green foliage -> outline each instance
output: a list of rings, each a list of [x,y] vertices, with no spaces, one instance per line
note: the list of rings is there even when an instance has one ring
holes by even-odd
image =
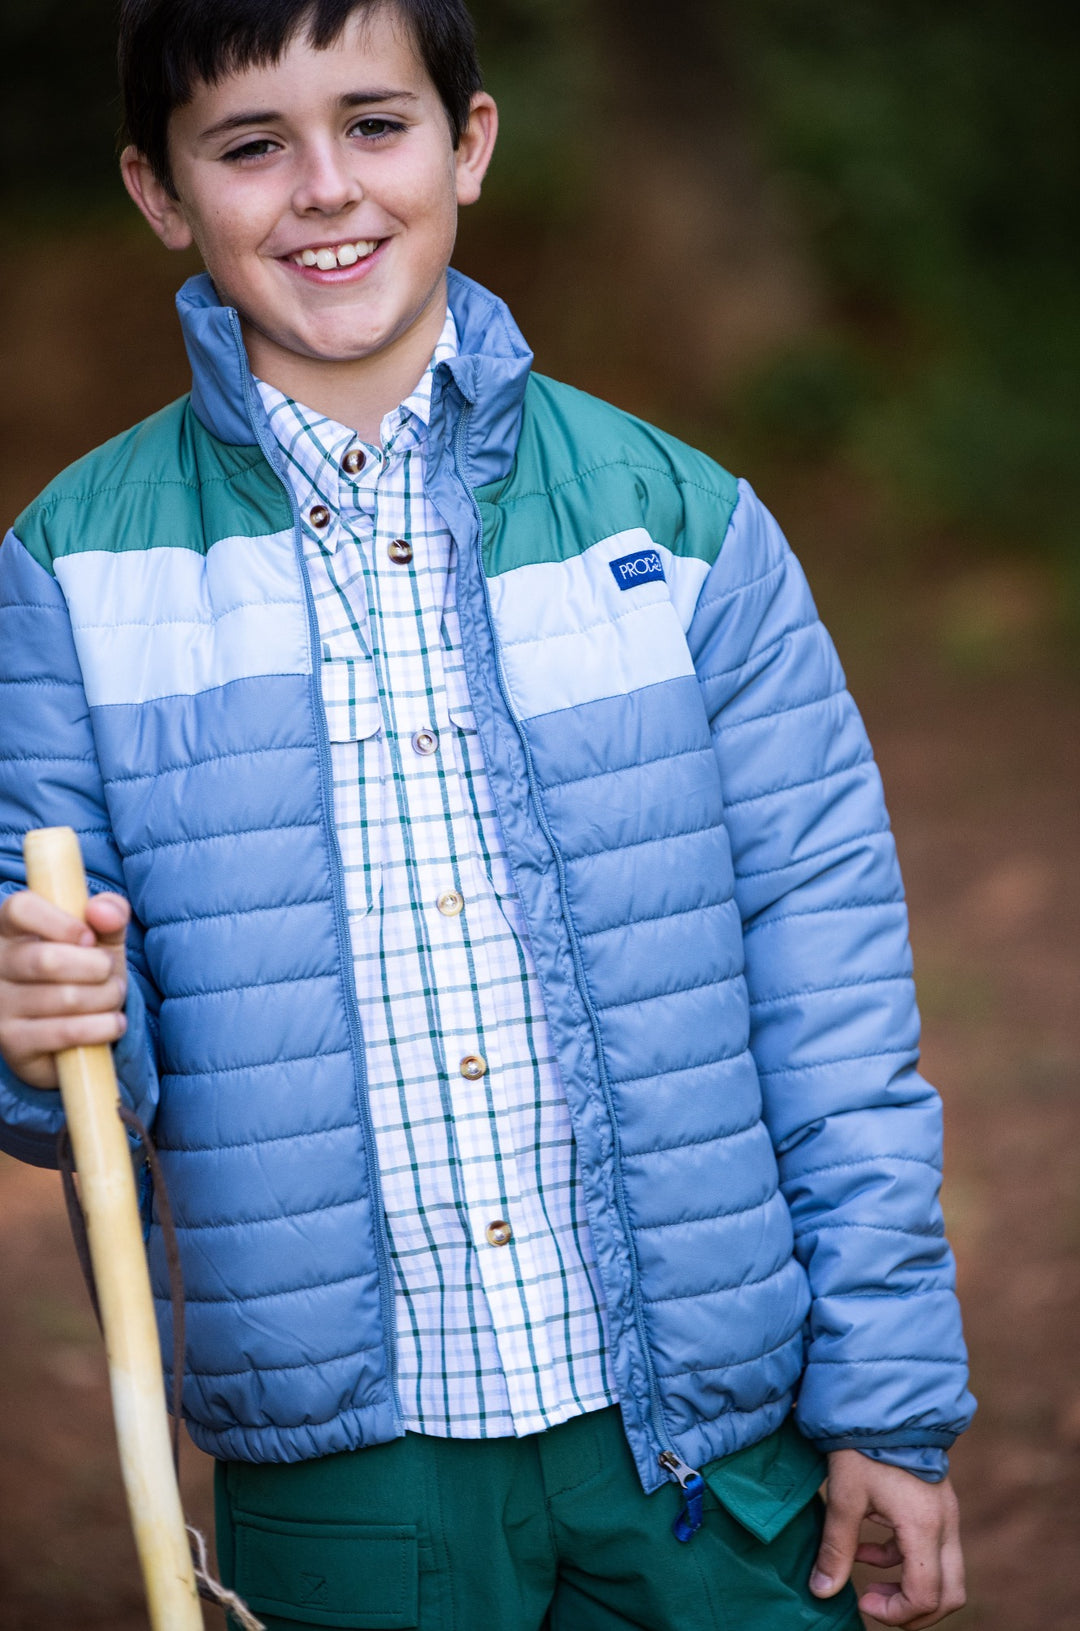
[[[837,325],[873,348],[882,388],[851,420],[851,444],[872,469],[886,476],[924,519],[997,533],[1015,543],[1080,551],[1076,518],[1080,504],[1080,327],[1076,281],[1080,265],[1080,120],[1076,119],[1080,13],[1043,0],[1019,8],[1009,0],[897,0],[737,0],[744,60],[754,77],[761,130],[783,192],[828,273]]]

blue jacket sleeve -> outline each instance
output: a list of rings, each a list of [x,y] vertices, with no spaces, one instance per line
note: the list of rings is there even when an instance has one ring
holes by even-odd
[[[943,1475],[945,1451],[973,1415],[951,1255],[938,1198],[941,1174],[941,1108],[938,1096],[917,1071],[919,1033],[902,885],[876,765],[831,642],[817,616],[806,582],[776,523],[744,483],[717,562],[702,589],[690,634],[721,771],[744,935],[752,1046],[798,1254],[812,1286],[807,1362],[797,1406],[799,1427],[820,1449],[859,1448],[932,1479]]]
[[[0,546],[0,898],[26,885],[21,849],[24,832],[35,827],[69,825],[80,838],[91,892],[112,891],[127,895],[121,861],[112,835],[89,712],[64,598],[54,577],[27,552],[12,532]],[[123,1097],[147,1125],[152,1121],[158,1094],[155,1035],[159,998],[143,958],[141,927],[134,920],[129,935],[128,1029],[114,1051]],[[64,1118],[58,1093],[38,1090],[22,1082],[0,1058],[0,1148],[27,1160],[52,1161],[47,1140],[54,1138]]]

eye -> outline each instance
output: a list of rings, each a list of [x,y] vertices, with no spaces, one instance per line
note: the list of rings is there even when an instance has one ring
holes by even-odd
[[[381,142],[404,131],[404,125],[398,121],[382,116],[368,116],[354,122],[350,127],[350,134],[359,135],[370,143]]]
[[[238,147],[225,152],[221,157],[225,162],[236,163],[262,158],[272,151],[276,151],[278,144],[267,138],[257,138],[249,141]]]

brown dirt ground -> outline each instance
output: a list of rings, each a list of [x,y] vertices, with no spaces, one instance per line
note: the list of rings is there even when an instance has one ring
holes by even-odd
[[[890,565],[847,540],[873,534],[875,523],[847,482],[792,480],[769,489],[801,547],[863,704],[882,766],[906,875],[925,1024],[925,1071],[944,1089],[947,1117],[946,1215],[957,1252],[980,1416],[953,1456],[965,1520],[971,1603],[953,1622],[958,1631],[1072,1631],[1080,1622],[1080,1382],[1075,1357],[1080,1331],[1080,1195],[1075,1178],[1080,1129],[1077,907],[1080,893],[1080,689],[1053,645],[1053,587],[1033,566],[966,555],[947,541],[913,563]],[[137,1631],[147,1625],[120,1492],[103,1360],[67,1234],[56,1176],[0,1160],[0,1631]],[[166,307],[175,269],[139,239],[111,232],[81,246],[77,276],[50,253],[0,264],[6,287],[0,330],[8,380],[0,416],[0,500],[10,516],[59,465],[186,386],[183,364]],[[210,1462],[187,1446],[184,1484],[189,1515],[210,1527]]]

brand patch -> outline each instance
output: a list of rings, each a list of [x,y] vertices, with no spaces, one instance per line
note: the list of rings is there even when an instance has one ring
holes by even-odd
[[[620,590],[626,590],[651,581],[665,581],[665,576],[661,558],[657,549],[647,549],[610,561],[610,567]]]

